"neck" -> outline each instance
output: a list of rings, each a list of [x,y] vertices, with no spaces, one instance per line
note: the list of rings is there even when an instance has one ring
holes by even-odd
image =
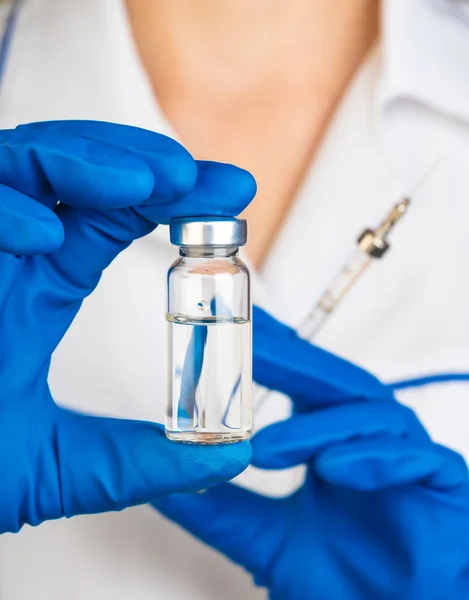
[[[379,2],[374,0],[186,0],[126,0],[136,45],[160,106],[183,144],[198,158],[237,164],[253,173],[258,183],[258,194],[243,216],[249,220],[250,240],[246,249],[254,265],[261,265],[286,215],[338,103],[377,33]]]
[[[143,62],[158,93],[168,87],[177,88],[179,92],[208,84],[221,94],[231,91],[237,94],[253,87],[262,87],[281,78],[284,85],[309,84],[308,73],[313,73],[317,81],[319,72],[323,72],[325,81],[336,79],[338,70],[347,72],[355,67],[376,35],[377,0],[313,0],[237,0],[233,2],[180,0],[126,0],[131,24]]]

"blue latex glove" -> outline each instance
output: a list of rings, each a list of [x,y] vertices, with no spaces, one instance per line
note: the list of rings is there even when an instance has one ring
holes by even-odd
[[[105,267],[135,239],[151,232],[158,223],[167,223],[171,217],[186,215],[235,215],[247,205],[255,193],[255,184],[249,174],[232,166],[195,161],[179,144],[161,135],[133,128],[97,122],[61,122],[35,124],[0,133],[0,532],[19,530],[24,523],[35,525],[47,519],[119,509],[146,502],[168,492],[203,489],[229,479],[244,469],[250,458],[250,445],[207,447],[169,443],[160,424],[94,417],[59,408],[52,399],[47,383],[50,356],[72,321],[85,297],[95,288]]]
[[[272,600],[443,600],[469,599],[469,492],[467,467],[459,455],[432,442],[412,411],[396,402],[386,387],[368,373],[298,338],[295,333],[260,310],[254,312],[254,373],[259,383],[288,394],[294,401],[296,412],[292,418],[264,429],[253,439],[253,465],[265,469],[281,469],[305,463],[308,467],[305,483],[297,493],[284,499],[271,499],[229,484],[218,486],[204,494],[175,494],[155,503],[155,507],[198,537],[253,573],[257,584],[268,588]]]

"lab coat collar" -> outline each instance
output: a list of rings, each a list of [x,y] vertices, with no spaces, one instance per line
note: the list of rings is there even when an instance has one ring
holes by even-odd
[[[393,102],[402,99],[408,99],[420,102],[441,113],[469,122],[469,20],[462,4],[454,0],[385,0],[383,6],[383,79],[380,98],[383,108],[389,107]]]

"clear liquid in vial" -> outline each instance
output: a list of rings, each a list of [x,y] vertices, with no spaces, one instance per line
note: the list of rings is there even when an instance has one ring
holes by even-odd
[[[228,443],[244,440],[250,437],[252,425],[252,368],[251,345],[251,322],[244,319],[234,318],[207,317],[200,319],[190,319],[182,315],[168,314],[168,401],[166,415],[166,433],[171,440],[205,444]]]

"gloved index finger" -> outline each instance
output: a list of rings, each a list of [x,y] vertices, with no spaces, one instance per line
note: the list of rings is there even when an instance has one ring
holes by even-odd
[[[278,321],[261,309],[254,307],[253,316],[253,372],[255,381],[263,386],[283,393],[292,398],[298,410],[309,410],[315,406],[357,400],[393,399],[392,392],[374,376],[365,370],[298,337],[294,330]]]
[[[91,121],[52,121],[41,123],[34,123],[27,126],[39,131],[79,137],[104,143],[117,148],[123,148],[134,156],[148,164],[154,176],[155,186],[153,192],[142,206],[137,207],[138,213],[152,221],[167,225],[171,218],[191,216],[236,216],[244,210],[256,193],[256,182],[250,173],[233,165],[207,161],[194,161],[189,153],[178,142],[161,134],[135,127],[120,125],[114,123]],[[151,208],[157,202],[156,211]]]

